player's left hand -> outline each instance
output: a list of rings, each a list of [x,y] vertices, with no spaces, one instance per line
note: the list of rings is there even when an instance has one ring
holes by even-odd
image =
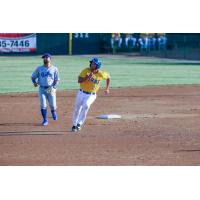
[[[109,89],[106,89],[104,92],[106,95],[110,93]]]
[[[47,94],[52,94],[50,95],[54,96],[56,92],[56,89],[51,86],[47,88],[46,91]]]

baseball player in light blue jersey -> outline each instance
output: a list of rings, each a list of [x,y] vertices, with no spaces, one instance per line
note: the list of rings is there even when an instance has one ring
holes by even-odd
[[[41,112],[43,119],[42,125],[44,126],[48,125],[47,112],[47,100],[48,102],[50,107],[53,120],[57,120],[57,116],[56,111],[57,108],[56,103],[56,90],[58,83],[59,79],[59,75],[57,67],[53,66],[51,63],[51,57],[52,57],[49,53],[45,53],[42,57],[44,64],[41,66],[37,67],[35,71],[32,74],[31,78],[34,86],[37,87],[39,84],[39,96]]]

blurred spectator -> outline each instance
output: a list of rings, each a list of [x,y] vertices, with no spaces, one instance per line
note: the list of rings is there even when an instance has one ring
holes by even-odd
[[[147,53],[148,52],[150,51],[150,39],[147,35],[144,39],[144,49]]]
[[[130,46],[133,48],[137,47],[136,46],[136,44],[137,40],[135,36],[134,38],[134,35],[130,33],[127,33],[125,37],[125,46],[128,47],[129,46],[129,42],[130,40],[132,45]]]
[[[117,43],[118,48],[120,48],[122,43],[122,41],[121,34],[119,33],[112,33],[111,42],[111,47],[114,48],[114,44]]]
[[[150,42],[149,46],[150,44],[150,49],[155,50],[156,50],[156,41],[157,41],[155,33],[149,33],[149,44]]]
[[[138,40],[138,45],[140,49],[142,49],[144,45],[143,37],[142,39],[141,36]]]
[[[167,38],[165,34],[166,33],[159,33],[158,36],[158,50],[166,50]]]
[[[151,46],[153,50],[156,50],[156,37],[155,36],[151,38]]]
[[[141,51],[146,51],[146,52],[150,51],[150,41],[151,41],[149,37],[149,34],[147,33],[142,33],[141,32],[140,37],[138,41],[139,45]]]

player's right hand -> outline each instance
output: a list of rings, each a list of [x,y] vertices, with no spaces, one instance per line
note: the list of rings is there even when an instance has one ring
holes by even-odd
[[[107,95],[110,93],[109,89],[107,89],[103,92]]]
[[[38,85],[38,83],[34,83],[34,87],[37,87]]]

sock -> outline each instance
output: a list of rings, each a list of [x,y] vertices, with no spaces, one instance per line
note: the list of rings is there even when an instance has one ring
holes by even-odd
[[[44,120],[45,121],[47,121],[47,109],[41,109],[41,113]]]

